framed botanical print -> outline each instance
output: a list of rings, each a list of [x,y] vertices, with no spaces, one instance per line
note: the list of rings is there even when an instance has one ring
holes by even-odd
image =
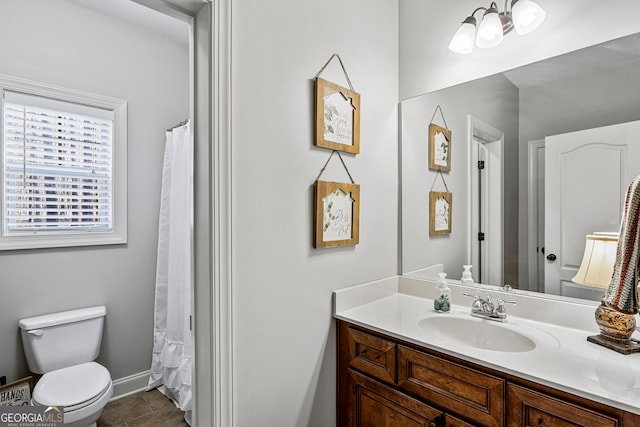
[[[355,245],[359,243],[359,225],[360,191],[359,185],[354,184],[320,181],[315,181],[314,213],[314,248],[325,248]]]
[[[451,234],[452,202],[452,193],[448,192],[437,192],[431,191],[429,194],[429,213],[429,236]]]
[[[429,126],[429,169],[443,171],[450,171],[451,167],[451,131],[447,129],[432,123]]]
[[[353,91],[318,77],[315,81],[315,122],[316,132],[315,145],[326,148],[358,154],[360,150],[360,95]]]

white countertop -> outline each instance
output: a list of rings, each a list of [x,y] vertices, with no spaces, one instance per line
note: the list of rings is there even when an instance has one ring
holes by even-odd
[[[342,290],[334,292],[334,317],[419,345],[432,349],[484,366],[517,376],[634,413],[640,415],[640,354],[624,355],[586,341],[587,336],[597,334],[594,320],[584,321],[585,313],[593,313],[594,307],[560,301],[552,302],[520,295],[515,296],[523,316],[519,317],[517,307],[508,307],[508,323],[502,323],[470,317],[471,299],[459,296],[470,288],[452,285],[452,308],[450,313],[437,313],[433,309],[434,286],[432,282],[396,277]],[[437,333],[428,326],[429,321],[424,320],[432,317],[469,319],[479,322],[486,322],[521,333],[535,342],[535,348],[527,351],[512,352],[494,351],[475,347]],[[535,319],[530,310],[526,310],[527,304],[535,307],[540,319],[557,318],[562,311],[568,322],[546,323]],[[576,327],[571,322],[577,319],[586,324],[584,329]],[[479,294],[491,293],[480,289]]]

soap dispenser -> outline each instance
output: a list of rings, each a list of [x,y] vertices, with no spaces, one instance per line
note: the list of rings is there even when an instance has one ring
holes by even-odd
[[[472,265],[463,265],[463,271],[461,283],[464,285],[473,285],[474,283],[471,271]]]
[[[438,273],[439,278],[438,287],[438,296],[434,300],[434,310],[438,312],[449,312],[450,310],[451,300],[450,296],[451,292],[446,279],[447,274],[443,272]]]

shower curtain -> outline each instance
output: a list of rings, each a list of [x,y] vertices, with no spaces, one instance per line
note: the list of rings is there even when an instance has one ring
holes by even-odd
[[[164,158],[160,207],[156,279],[154,329],[154,343],[148,390],[156,388],[171,399],[181,410],[185,411],[185,419],[190,423],[192,397],[191,388],[191,333],[190,326],[191,304],[192,256],[193,178],[193,140],[189,121],[183,125],[167,131]]]

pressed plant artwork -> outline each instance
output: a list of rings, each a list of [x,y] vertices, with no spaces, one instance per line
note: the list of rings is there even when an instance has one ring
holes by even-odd
[[[429,194],[430,216],[429,221],[429,235],[443,235],[451,233],[452,198],[452,193],[446,192],[437,192],[431,191]]]
[[[451,166],[450,161],[451,139],[451,131],[435,124],[429,124],[429,169],[444,171],[449,171]]]
[[[315,82],[316,112],[316,132],[315,145],[321,147],[357,154],[360,150],[360,95],[354,91],[317,77]]]
[[[320,181],[315,182],[315,227],[314,244],[315,248],[355,245],[359,240],[359,185],[354,184]]]

